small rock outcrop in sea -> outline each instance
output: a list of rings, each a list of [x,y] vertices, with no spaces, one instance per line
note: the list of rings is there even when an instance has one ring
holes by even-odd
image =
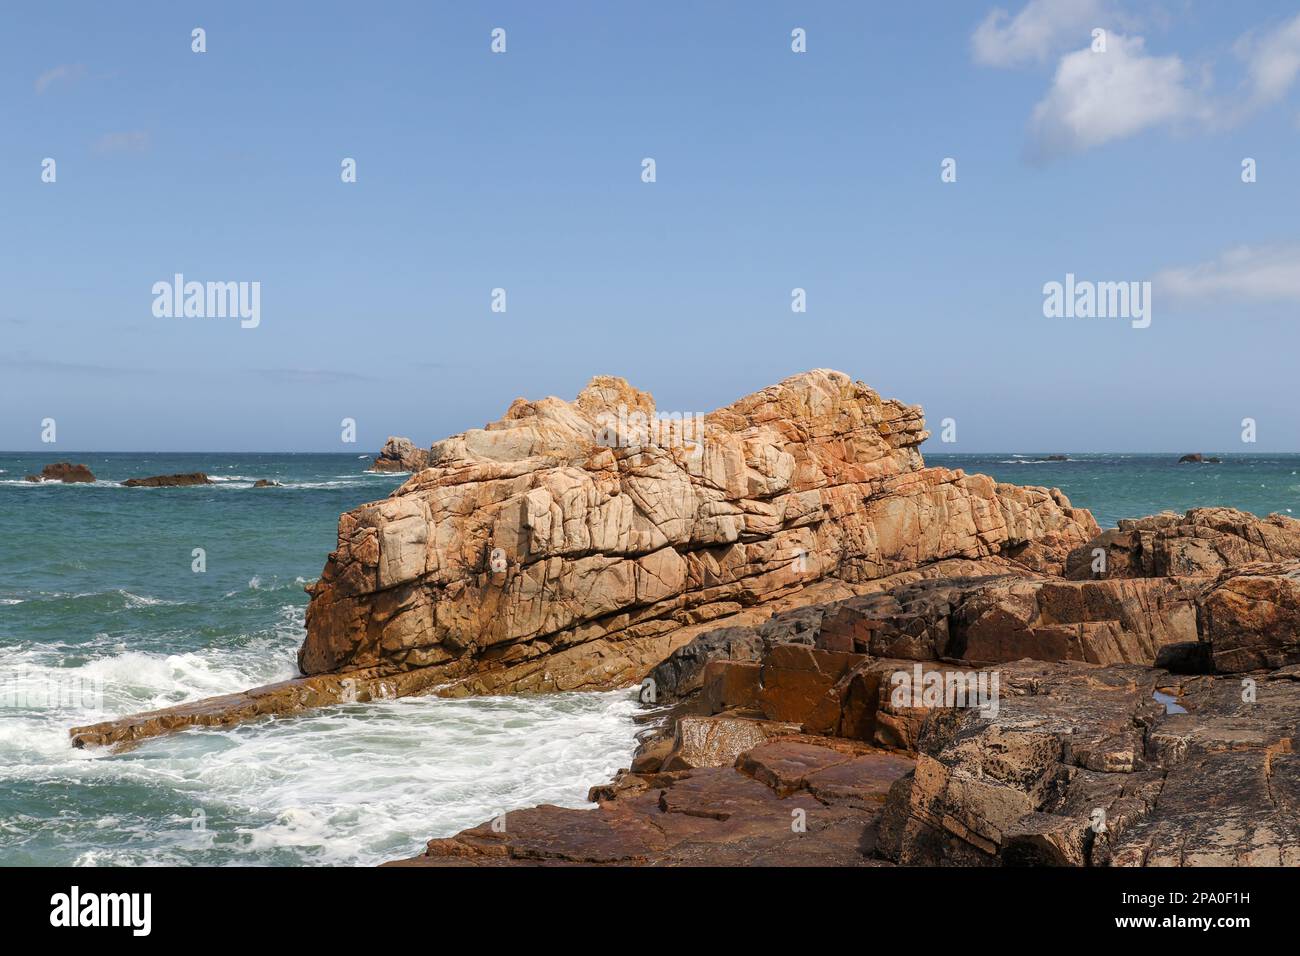
[[[276,481],[264,479],[259,479],[254,482],[253,487],[256,488],[260,488],[281,487],[281,483]]]
[[[57,462],[45,466],[39,475],[29,475],[24,479],[29,482],[56,481],[67,483],[90,483],[97,480],[89,468],[83,464],[76,464],[69,462]]]
[[[1178,459],[1178,463],[1221,463],[1221,458],[1212,456],[1206,456],[1201,453],[1194,453],[1184,455]]]
[[[199,472],[126,479],[122,484],[126,487],[176,487],[206,485],[214,483],[206,474]]]
[[[415,446],[409,439],[402,437],[390,437],[373,463],[371,470],[378,472],[417,472],[428,466],[429,458],[429,451]]]

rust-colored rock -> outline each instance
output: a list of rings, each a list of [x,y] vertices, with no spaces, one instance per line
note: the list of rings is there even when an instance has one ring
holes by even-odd
[[[52,481],[57,481],[65,483],[90,483],[97,480],[89,468],[83,464],[76,464],[69,462],[58,462],[44,466],[39,475],[29,475],[24,479],[29,482]]]
[[[1221,674],[1278,668],[1300,663],[1300,560],[1279,564],[1252,564],[1224,572],[1202,598],[1200,603],[1201,639],[1209,644],[1214,669]]]
[[[1073,579],[1129,577],[1216,576],[1224,570],[1253,562],[1275,562],[1300,558],[1300,520],[1276,513],[1263,518],[1231,508],[1195,508],[1182,515],[1172,512],[1119,522],[1118,528],[1107,530],[1068,556],[1066,575]],[[1100,563],[1103,569],[1093,570]]]
[[[801,744],[807,775],[778,788],[731,767],[704,768],[639,777],[600,791],[600,805],[596,811],[563,809],[549,806],[514,811],[447,839],[430,840],[424,855],[395,863],[404,866],[597,865],[714,866],[887,866],[874,853],[874,826],[890,782],[911,767],[907,759],[884,753],[846,753],[829,745]],[[765,761],[764,751],[780,744],[765,744],[750,752],[756,761]]]

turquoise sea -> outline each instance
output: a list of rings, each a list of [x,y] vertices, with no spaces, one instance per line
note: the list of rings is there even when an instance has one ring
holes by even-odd
[[[223,731],[198,730],[146,742],[124,754],[75,750],[68,745],[67,727],[291,677],[307,599],[302,586],[316,578],[333,543],[339,513],[389,493],[403,477],[366,473],[372,455],[0,453],[0,864],[369,864],[416,853],[429,837],[447,835],[510,808],[546,802],[583,807],[587,787],[626,765],[633,747],[633,692],[454,701],[426,698],[344,706],[293,719],[266,721]],[[1175,456],[1080,455],[1050,463],[1033,454],[964,456],[932,454],[926,462],[990,474],[1002,481],[1057,486],[1106,526],[1123,517],[1204,505],[1231,505],[1261,514],[1300,510],[1300,455],[1225,455],[1223,464],[1178,465]],[[22,477],[63,458],[87,464],[100,480],[93,485],[29,484]],[[217,480],[211,487],[131,490],[118,484],[126,477],[204,471]],[[194,571],[196,548],[203,548],[206,570]],[[282,486],[255,490],[259,477]]]

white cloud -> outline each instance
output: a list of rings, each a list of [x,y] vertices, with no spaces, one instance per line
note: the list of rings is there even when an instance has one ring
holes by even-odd
[[[1153,126],[1188,118],[1205,118],[1206,106],[1188,84],[1188,71],[1178,56],[1148,56],[1143,38],[1110,34],[1105,52],[1094,53],[1089,46],[1061,58],[1050,89],[1033,111],[1030,124],[1030,155],[1041,160],[1079,151],[1133,135]]]
[[[34,85],[37,96],[43,94],[52,86],[61,82],[70,83],[82,78],[86,72],[85,66],[81,64],[62,64],[44,72],[36,80]]]
[[[1242,37],[1235,46],[1237,53],[1245,59],[1250,88],[1250,106],[1255,107],[1269,105],[1283,98],[1289,91],[1300,72],[1300,16],[1296,16],[1273,33],[1262,38],[1253,34]]]
[[[983,65],[1005,67],[1045,62],[1060,55],[1051,87],[1032,113],[1026,153],[1030,159],[1041,161],[1103,145],[1164,124],[1189,121],[1204,129],[1220,130],[1233,128],[1263,109],[1285,100],[1300,80],[1300,16],[1240,36],[1233,48],[1243,65],[1245,77],[1236,93],[1212,91],[1209,60],[1192,71],[1178,55],[1154,56],[1146,52],[1144,38],[1131,32],[1137,24],[1109,0],[1030,0],[1015,16],[1000,8],[990,11],[971,36],[974,59]],[[1099,26],[1107,31],[1107,49],[1103,54],[1091,51],[1091,30]]]
[[[1106,26],[1101,20],[1105,17],[1107,4],[1100,0],[1031,0],[1014,18],[1004,9],[994,8],[974,31],[971,40],[973,56],[976,62],[987,66],[1004,67],[1046,62],[1048,58],[1091,38],[1091,29]]]
[[[1250,247],[1244,246],[1229,249],[1213,261],[1165,270],[1157,274],[1152,281],[1158,292],[1179,299],[1245,299],[1250,300],[1300,302],[1300,244]]]

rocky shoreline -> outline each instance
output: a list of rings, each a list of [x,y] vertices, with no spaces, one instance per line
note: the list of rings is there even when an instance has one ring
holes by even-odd
[[[626,771],[591,791],[596,810],[518,809],[448,839],[436,839],[407,865],[549,863],[894,865],[1300,863],[1300,770],[1292,751],[1300,682],[1300,521],[1213,508],[1127,521],[1106,532],[1055,489],[1024,487],[924,464],[917,446],[928,437],[919,408],[885,399],[842,373],[815,369],[693,420],[658,412],[651,397],[618,378],[598,377],[574,401],[518,399],[501,420],[436,443],[425,453],[390,440],[381,459],[414,474],[388,498],[342,515],[337,544],[311,594],[298,680],[71,730],[75,745],[118,745],[195,725],[219,726],[336,703],[427,692],[451,696],[642,686],[643,701],[663,710]]]

